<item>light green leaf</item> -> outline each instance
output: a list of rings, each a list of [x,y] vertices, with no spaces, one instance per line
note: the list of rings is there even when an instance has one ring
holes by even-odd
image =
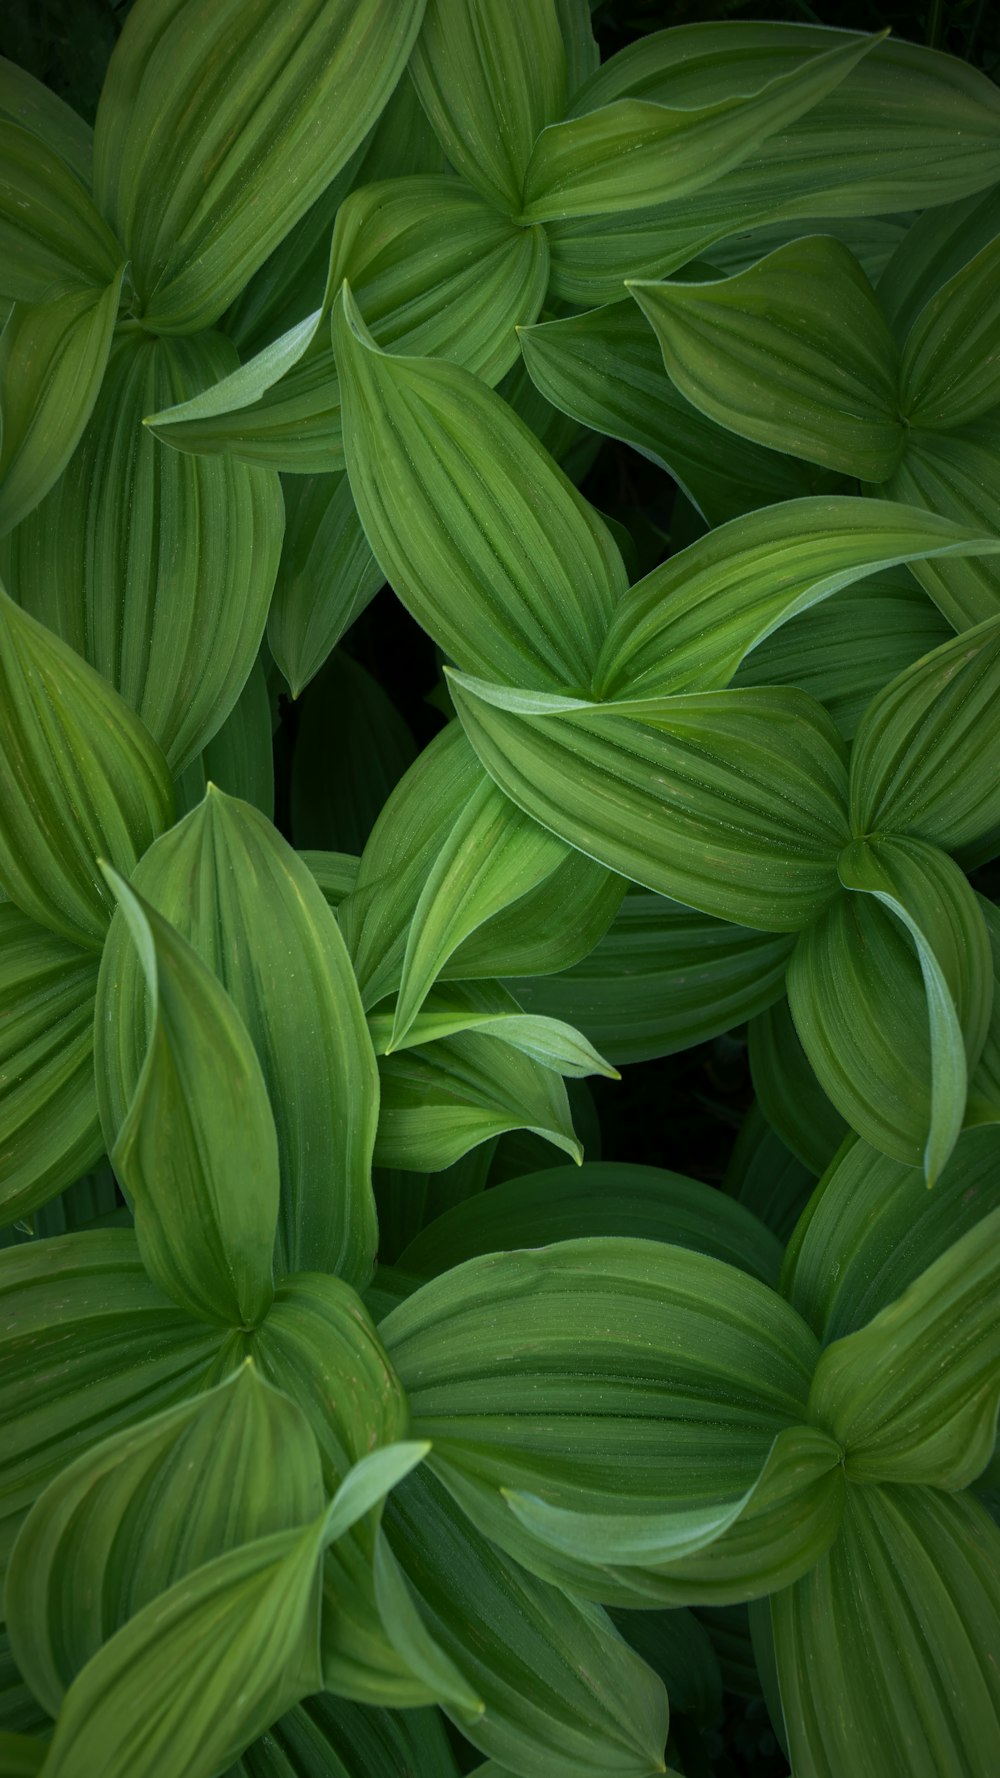
[[[261,0],[151,0],[132,18],[115,48],[101,94],[95,133],[94,182],[98,203],[118,231],[132,265],[144,325],[157,331],[190,332],[212,324],[361,142],[390,96],[402,72],[422,16],[420,0],[297,0],[278,9]]]
[[[100,949],[114,903],[97,867],[97,858],[106,858],[127,874],[173,815],[173,793],[165,760],[154,740],[111,686],[56,635],[14,604],[0,585],[0,886],[23,911],[55,932],[89,949]]]
[[[13,61],[0,57],[0,116],[27,130],[70,167],[84,186],[89,188],[92,163],[92,131],[86,122],[48,86]]]
[[[404,1778],[458,1778],[458,1769],[439,1713],[430,1709],[402,1712],[369,1709],[325,1693],[305,1700],[269,1727],[266,1735],[249,1746],[227,1778],[317,1778]]]
[[[578,851],[568,849],[560,865],[536,888],[484,923],[461,943],[442,972],[443,979],[494,976],[501,970],[515,979],[515,990],[520,997],[522,978],[540,972],[546,975],[566,970],[589,953],[608,929],[627,889],[624,879]]]
[[[769,931],[788,931],[812,921],[835,887],[835,859],[846,836],[845,772],[834,727],[816,702],[795,691],[706,693],[615,705],[552,699],[543,715],[528,714],[540,701],[453,674],[449,680],[464,729],[484,765],[501,789],[529,815],[609,868],[657,892],[721,918]]]
[[[74,285],[104,290],[117,276],[125,255],[83,184],[57,152],[33,131],[0,115],[0,286],[0,297],[27,303],[46,302]]]
[[[1000,463],[1000,411],[996,411],[961,428],[943,432],[913,427],[909,433],[906,453],[894,477],[877,492],[887,497],[919,506],[984,532],[1000,530],[1000,500],[996,492]],[[914,562],[912,571],[955,630],[963,630],[995,617],[1000,609],[1000,568],[990,555],[978,553],[969,559]]]
[[[318,885],[328,905],[336,910],[353,888],[356,882],[360,860],[356,856],[338,853],[306,850],[299,853]]]
[[[938,1778],[946,1772],[964,1778],[991,1778],[1000,1744],[999,1626],[1000,1620],[1000,1532],[969,1496],[952,1499],[926,1488],[851,1488],[843,1535],[815,1571],[772,1600],[771,1610],[783,1707],[794,1770],[802,1778],[859,1778]]]
[[[671,1243],[713,1256],[775,1285],[781,1260],[778,1243],[754,1215],[716,1189],[673,1172],[623,1163],[586,1163],[580,1168],[561,1166],[507,1180],[449,1209],[423,1229],[400,1255],[399,1268],[426,1277],[436,1276],[469,1259],[508,1249],[546,1246],[567,1239],[616,1235]]]
[[[545,222],[627,211],[691,195],[747,161],[760,144],[791,124],[827,96],[880,39],[841,37],[834,47],[824,47],[799,66],[770,80],[753,70],[754,91],[746,92],[746,73],[740,90],[723,99],[679,110],[644,97],[621,99],[593,108],[594,81],[576,98],[575,108],[585,114],[547,129],[537,142],[524,180],[524,219]]]
[[[1000,820],[1000,615],[948,641],[907,669],[872,702],[855,739],[851,761],[851,813],[855,834],[909,832],[950,851],[981,838]]]
[[[566,95],[566,55],[554,0],[429,0],[409,68],[419,96],[450,163],[495,206],[508,213],[519,213],[524,177],[538,133],[564,115]]]
[[[282,553],[268,620],[268,644],[295,698],[299,696],[345,633],[366,608],[383,583],[382,572],[374,560],[360,523],[346,474],[288,479],[285,489],[286,523]]]
[[[821,1087],[800,1042],[787,1001],[782,998],[751,1021],[747,1035],[747,1052],[755,1094],[764,1116],[793,1155],[814,1174],[822,1173],[846,1134],[846,1124]]]
[[[124,1122],[111,1121],[105,1134],[115,1171],[135,1205],[137,1241],[151,1276],[175,1301],[199,1319],[247,1329],[260,1323],[272,1300],[272,1257],[279,1204],[279,1165],[274,1123],[262,1070],[246,1028],[233,1003],[197,953],[167,920],[110,870],[106,870],[143,968],[132,995],[117,1006],[105,1041],[128,1055],[144,1057]],[[106,953],[100,993],[106,1007],[114,989],[114,956]]]
[[[194,951],[228,996],[230,1010],[254,1047],[276,1133],[281,1186],[275,1258],[277,1272],[333,1271],[360,1287],[371,1277],[377,1239],[370,1171],[378,1108],[377,1069],[354,976],[338,924],[306,866],[262,814],[212,788],[198,808],[149,851],[133,879],[133,887]],[[123,1008],[143,1006],[142,970],[125,918],[114,923],[107,943],[98,1018],[101,1033],[99,1072],[102,1113],[109,1139],[121,1125],[138,1086],[143,1050],[141,1029],[121,1020]],[[269,1144],[255,1122],[252,1138],[266,1155]],[[246,1083],[257,1070],[247,1064]],[[302,1031],[311,1034],[303,1051]],[[199,1066],[208,1067],[208,1049]]]
[[[667,375],[655,338],[631,302],[625,300],[582,314],[517,330],[525,365],[538,391],[558,408],[595,431],[623,440],[672,475],[709,524],[716,525],[757,507],[815,492],[822,476],[809,466],[741,439],[712,422],[686,399]]]
[[[240,1361],[239,1342],[177,1309],[148,1279],[131,1231],[79,1232],[7,1249],[0,1256],[0,1295],[3,1303],[0,1405],[7,1434],[0,1469],[0,1508],[4,1521],[1,1540],[4,1560],[18,1520],[50,1480],[100,1440],[208,1386]]]
[[[19,1534],[8,1572],[5,1603],[15,1659],[49,1713],[56,1718],[68,1686],[111,1636],[158,1596],[205,1564],[242,1544],[303,1525],[318,1516],[325,1502],[318,1450],[304,1415],[287,1396],[263,1382],[250,1362],[209,1392],[114,1435],[80,1458],[52,1482],[34,1506]]]
[[[95,402],[108,359],[124,273],[123,267],[102,294],[87,288],[70,290],[55,300],[35,307],[16,305],[0,335],[0,534],[10,530],[41,500],[62,473],[78,442]]]
[[[358,510],[376,558],[407,608],[456,662],[470,671],[534,685],[587,684],[611,611],[626,586],[620,555],[605,526],[505,403],[467,372],[440,360],[393,356],[377,351],[347,290],[333,317],[334,345],[343,388],[347,465]]]
[[[9,1224],[50,1199],[87,1171],[103,1151],[93,1078],[93,1013],[98,967],[96,957],[39,926],[12,903],[0,902],[0,1104],[0,1222]]]
[[[271,700],[264,668],[258,657],[235,705],[223,725],[212,737],[198,758],[190,764],[175,785],[179,816],[189,812],[201,802],[210,784],[251,804],[271,820],[274,814],[274,759]]]
[[[820,234],[785,245],[741,274],[711,282],[629,283],[628,288],[655,331],[667,370],[682,394],[713,421],[756,442],[872,483],[886,480],[897,466],[906,440],[900,406],[898,351],[868,280],[848,249],[835,239]]]
[[[369,1015],[369,1027],[377,1055],[393,1054],[402,1049],[427,1045],[463,1032],[474,1032],[504,1043],[564,1077],[578,1079],[595,1073],[616,1079],[621,1078],[581,1033],[563,1021],[524,1013],[514,995],[497,981],[467,983],[457,982],[431,990],[401,1041],[394,1036],[394,1013],[389,1009]]]
[[[141,429],[142,416],[156,406],[194,391],[234,361],[233,347],[216,333],[189,340],[153,340],[140,329],[118,334],[102,391],[67,472],[7,543],[8,577],[19,602],[68,641],[120,691],[161,745],[176,775],[201,750],[232,710],[257,656],[279,558],[283,520],[280,486],[274,473],[229,462],[204,462],[168,451]]]
[[[784,935],[755,932],[719,921],[654,894],[634,891],[625,897],[611,927],[587,957],[558,974],[514,983],[517,997],[526,1010],[565,1020],[583,1032],[599,1051],[617,1065],[668,1055],[707,1040],[750,1018],[783,993],[784,976],[792,941]]]
[[[908,336],[903,354],[901,390],[903,411],[912,426],[949,430],[979,418],[1000,402],[1000,302],[997,298],[997,274],[1000,263],[1000,238],[999,234],[936,292],[918,316]]]

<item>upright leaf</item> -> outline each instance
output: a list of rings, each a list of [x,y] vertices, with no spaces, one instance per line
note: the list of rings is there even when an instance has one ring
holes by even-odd
[[[115,279],[125,255],[85,187],[63,159],[34,132],[0,114],[0,292],[0,297],[28,303],[46,302],[73,285],[102,290]]]
[[[49,87],[15,62],[0,57],[0,116],[29,131],[70,167],[85,186],[89,186],[92,166],[92,132],[84,120]]]

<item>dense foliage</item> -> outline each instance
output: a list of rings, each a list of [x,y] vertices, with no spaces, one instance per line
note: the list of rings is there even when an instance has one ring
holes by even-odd
[[[983,7],[919,45],[879,32],[718,16],[672,26],[606,6],[603,62],[586,0],[136,0],[132,6],[10,12],[21,55],[0,64],[0,1151],[2,1347],[0,1778],[648,1778],[994,1778],[1000,1767],[1000,1314],[1000,912],[992,897],[1000,838],[1000,95],[981,67]]]

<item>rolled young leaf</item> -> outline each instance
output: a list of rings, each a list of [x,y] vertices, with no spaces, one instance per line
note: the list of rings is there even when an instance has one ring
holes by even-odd
[[[263,1320],[272,1299],[272,1255],[279,1204],[279,1164],[275,1130],[263,1073],[246,1029],[231,1000],[191,946],[147,902],[105,866],[141,962],[145,982],[118,1009],[116,1024],[105,1040],[144,1060],[124,1121],[105,1132],[115,1170],[135,1204],[136,1234],[143,1260],[158,1285],[197,1319],[249,1329]]]
[[[23,911],[53,931],[86,948],[99,950],[113,909],[113,899],[96,865],[103,857],[128,874],[151,842],[173,819],[173,795],[168,768],[157,744],[114,689],[63,641],[15,605],[0,586],[0,886]]]
[[[105,288],[115,279],[125,255],[87,190],[63,159],[34,132],[0,115],[0,297],[28,303],[46,302],[71,287]]]

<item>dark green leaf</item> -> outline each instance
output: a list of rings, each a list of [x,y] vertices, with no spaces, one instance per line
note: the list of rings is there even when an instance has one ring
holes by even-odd
[[[342,475],[289,479],[285,487],[286,523],[281,559],[268,619],[268,643],[295,698],[315,675],[348,628],[365,609],[383,583],[383,575],[374,560],[360,524],[347,477]]]
[[[755,1093],[763,1114],[787,1148],[814,1176],[823,1172],[846,1133],[846,1124],[820,1085],[799,1040],[786,999],[782,998],[751,1021],[748,1032],[748,1054]]]
[[[39,135],[0,114],[0,288],[0,297],[33,304],[50,300],[71,286],[105,289],[117,276],[125,255],[86,189],[67,165]]]
[[[997,298],[997,275],[1000,262],[1000,235],[996,237],[937,291],[918,316],[906,340],[902,365],[902,408],[911,426],[950,430],[981,417],[1000,402],[1000,302]]]

